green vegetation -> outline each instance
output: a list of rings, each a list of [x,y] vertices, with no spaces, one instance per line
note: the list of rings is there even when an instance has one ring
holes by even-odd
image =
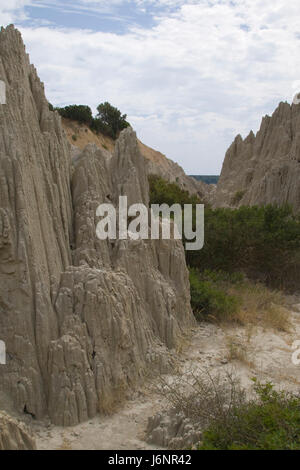
[[[93,125],[92,128],[99,132],[99,131],[115,139],[116,139],[120,131],[126,128],[131,125],[126,121],[128,115],[124,114],[121,114],[120,110],[112,106],[107,102],[100,104],[97,108],[98,113],[96,117],[93,121]]]
[[[230,273],[221,271],[199,270],[190,267],[190,277],[191,305],[194,313],[197,320],[207,320],[221,322],[233,322],[243,325],[248,325],[252,324],[266,326],[282,331],[289,331],[290,325],[288,312],[282,307],[283,301],[281,292],[271,289],[260,283],[250,281],[241,273]]]
[[[198,445],[198,450],[300,450],[300,395],[276,390],[271,382],[262,383],[253,377],[253,390],[246,391],[235,374],[229,371],[212,375],[207,367],[196,371],[192,370],[183,376],[179,375],[170,382],[161,375],[156,391],[171,405],[173,410],[184,417],[194,429],[202,433],[201,439]]]
[[[245,190],[239,190],[238,192],[237,190],[232,199],[232,203],[235,205],[237,205],[242,199],[245,194]]]
[[[106,102],[99,105],[97,108],[98,113],[96,117],[93,117],[92,111],[90,107],[85,105],[71,105],[61,108],[55,108],[62,117],[86,124],[92,130],[97,133],[102,133],[109,136],[115,140],[118,136],[119,132],[130,125],[126,120],[127,116],[126,113],[122,115],[120,111],[109,103]],[[52,105],[49,104],[49,109]]]
[[[227,413],[222,413],[212,417],[211,423],[203,433],[203,439],[199,450],[300,450],[300,397],[283,391],[275,391],[272,383],[261,384],[254,379],[255,384],[254,389],[256,394],[255,398],[249,401],[244,400],[237,404],[235,402]]]
[[[212,209],[206,206],[205,215],[205,241],[204,248],[197,252],[187,252],[188,265],[202,269],[220,270],[231,273],[236,272],[244,272],[250,279],[258,280],[269,286],[279,288],[295,288],[299,285],[300,273],[300,220],[299,216],[294,215],[290,207],[277,207],[269,205],[260,207],[241,207],[237,209]]]
[[[290,325],[289,314],[282,306],[282,294],[274,288],[294,289],[299,288],[300,272],[300,219],[289,206],[279,207],[268,205],[263,207],[242,207],[235,209],[205,207],[205,242],[202,250],[185,252],[190,274],[191,304],[196,318],[220,322],[235,322],[242,325],[250,325],[247,335],[251,335],[252,324],[289,332]],[[300,450],[300,396],[283,391],[276,391],[272,383],[261,384],[254,379],[254,397],[248,400],[245,390],[239,387],[232,377],[215,379],[208,374],[208,379],[193,376],[189,385],[190,393],[187,397],[187,379],[182,383],[167,383],[161,388],[170,403],[199,429],[204,429],[199,450]],[[150,188],[150,204],[194,204],[202,202],[179,187],[156,176],[149,177]],[[245,345],[246,339],[228,338],[228,349],[229,359],[252,364]],[[242,191],[235,195],[236,204],[243,198]]]
[[[202,271],[206,269],[231,273],[242,272],[251,279],[262,282],[269,286],[277,288],[298,288],[300,277],[300,217],[294,214],[289,206],[279,207],[269,205],[265,206],[242,207],[235,209],[224,208],[214,209],[205,205],[205,242],[202,250],[186,252],[187,265]],[[202,202],[195,196],[190,196],[188,192],[181,189],[174,183],[169,183],[158,176],[151,176],[149,180],[150,186],[150,204],[166,203],[170,205],[175,203],[184,204],[194,204]]]
[[[213,319],[219,321],[234,321],[241,324],[256,323],[267,325],[279,330],[288,331],[289,323],[286,311],[282,307],[282,297],[275,289],[292,290],[299,287],[300,273],[300,218],[292,212],[291,207],[277,207],[269,205],[262,207],[241,207],[237,209],[214,209],[205,205],[205,242],[202,251],[186,251],[186,258],[190,271],[191,305],[197,319]],[[183,207],[184,204],[196,204],[201,202],[198,198],[179,188],[177,184],[168,182],[157,176],[149,176],[150,204],[171,204],[178,203]]]
[[[70,105],[63,108],[55,108],[59,113],[61,116],[65,118],[74,120],[87,125],[90,126],[93,120],[93,117],[91,109],[89,106],[81,105]]]
[[[193,268],[190,271],[190,275],[191,305],[196,318],[199,320],[211,318],[219,320],[230,320],[237,313],[239,305],[239,301],[238,297],[227,293],[225,287],[219,284],[214,278],[217,273],[213,273],[206,271],[202,273]]]
[[[150,204],[165,204],[171,205],[178,202],[183,208],[184,204],[195,204],[199,202],[197,196],[190,196],[188,191],[183,190],[175,183],[170,183],[158,176],[154,175],[149,175],[150,197]]]

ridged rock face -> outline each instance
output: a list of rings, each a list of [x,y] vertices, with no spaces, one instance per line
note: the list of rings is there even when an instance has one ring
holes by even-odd
[[[171,183],[175,183],[182,189],[189,192],[192,195],[197,195],[200,199],[202,201],[206,203],[210,201],[213,196],[215,185],[208,185],[202,181],[198,181],[192,177],[186,175],[182,167],[161,153],[147,146],[141,142],[139,142],[139,148],[146,162],[146,170],[148,175],[156,175]]]
[[[36,446],[35,441],[29,430],[27,428],[23,423],[17,421],[3,412],[0,412],[0,450],[35,450]]]
[[[60,125],[60,118],[49,111],[43,88],[25,52],[20,34],[11,27],[0,32],[0,79],[6,83],[7,104],[0,106],[0,317],[0,336],[6,342],[7,354],[7,366],[0,366],[0,389],[3,393],[2,400],[10,402],[21,412],[25,409],[39,417],[47,412],[49,344],[59,335],[57,316],[53,304],[53,292],[62,272],[71,264],[72,214],[72,201],[70,187],[70,168],[68,147]]]
[[[245,140],[238,135],[226,154],[214,199],[214,205],[236,207],[242,205],[261,205],[270,204],[281,205],[287,203],[292,204],[296,211],[300,212],[300,105],[290,105],[286,103],[281,103],[272,116],[264,117],[259,131],[255,137],[252,131]]]
[[[139,152],[135,133],[129,128],[121,134],[113,155],[91,144],[71,160],[70,147],[62,130],[60,117],[49,110],[43,87],[25,52],[20,34],[11,26],[0,32],[0,79],[6,82],[7,104],[0,107],[0,339],[6,341],[7,365],[0,365],[0,407],[29,413],[39,419],[48,415],[55,424],[72,425],[93,416],[99,411],[108,409],[123,395],[124,391],[151,369],[164,370],[168,365],[166,350],[174,346],[181,331],[194,323],[190,307],[188,276],[181,241],[100,241],[96,236],[96,209],[103,201],[118,204],[118,195],[127,195],[129,204],[148,201],[148,186],[144,161]]]
[[[208,185],[185,174],[184,170],[176,163],[161,153],[147,146],[138,140],[138,145],[139,155],[141,154],[145,160],[145,166],[147,175],[157,175],[171,183],[176,183],[182,189],[189,192],[192,195],[198,195],[202,202],[209,202],[213,195],[215,189],[215,185]],[[92,143],[96,145],[101,149],[106,149],[113,154],[116,141],[101,133],[97,134],[93,133],[89,127],[83,123],[79,123],[75,121],[62,118],[62,124],[67,136],[68,140],[72,146],[72,153],[75,155],[86,147],[86,145]],[[76,140],[73,139],[75,135]]]

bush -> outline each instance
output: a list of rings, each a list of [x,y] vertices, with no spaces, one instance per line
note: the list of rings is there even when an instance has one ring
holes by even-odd
[[[295,289],[299,288],[300,276],[300,217],[294,214],[291,207],[287,206],[279,207],[268,205],[260,207],[256,206],[233,209],[225,208],[213,209],[209,206],[205,206],[205,242],[202,250],[186,252],[187,264],[200,270],[209,269],[215,271],[221,271],[230,273],[243,272],[251,279],[258,280],[272,287],[278,288]],[[170,183],[157,176],[149,176],[150,192],[150,204],[160,204],[164,203],[171,205],[175,203],[183,204],[196,204],[202,202],[195,196],[190,196],[188,192],[183,190],[175,183]]]
[[[120,131],[130,126],[130,124],[126,120],[128,115],[124,114],[121,114],[120,110],[110,104],[110,103],[107,102],[100,104],[97,108],[98,113],[92,124],[93,129],[97,131],[97,132],[101,132],[115,139],[117,138]]]
[[[191,305],[197,320],[215,320],[225,322],[234,322],[242,325],[259,324],[265,327],[270,327],[280,331],[289,331],[290,325],[289,312],[282,306],[283,302],[283,297],[281,293],[270,289],[262,284],[253,282],[248,280],[240,273],[231,273],[219,271],[212,271],[208,270],[200,271],[194,268],[190,268],[190,277]]]
[[[94,118],[90,107],[85,105],[71,105],[61,108],[55,108],[62,117],[86,124],[89,128],[95,132],[104,134],[114,139],[118,137],[119,132],[130,125],[126,120],[127,116],[126,114],[122,115],[118,109],[112,106],[108,102],[104,102],[97,107],[98,115]]]
[[[230,320],[237,311],[239,306],[239,302],[237,297],[228,294],[222,289],[217,287],[213,281],[200,276],[202,275],[196,269],[190,269],[190,276],[191,305],[196,319],[201,320],[207,317],[212,317],[218,320]]]
[[[300,450],[300,397],[283,391],[279,392],[274,390],[273,384],[269,382],[262,384],[254,380],[256,397],[250,401],[246,401],[232,407],[229,413],[228,412],[213,418],[211,423],[203,433],[203,439],[199,450]]]
[[[191,445],[199,443],[199,433],[210,426],[212,422],[222,418],[228,413],[232,407],[236,407],[245,402],[246,394],[237,377],[232,372],[226,371],[212,375],[208,368],[187,368],[184,375],[173,375],[172,380],[163,375],[159,376],[152,385],[151,390],[156,392],[170,407],[168,413],[169,417],[176,415],[181,417],[181,423],[187,424],[191,431],[191,437],[198,440],[190,443]],[[180,432],[178,425],[173,422],[173,426],[169,427],[167,434],[172,438],[177,436]],[[170,420],[164,420],[160,422],[163,427],[166,422],[170,422]],[[189,436],[187,441],[190,441]]]
[[[237,191],[234,195],[232,199],[232,204],[237,205],[242,199],[245,194],[246,191],[244,190],[241,190]]]
[[[230,272],[241,271],[247,274],[250,278],[259,280],[272,287],[293,289],[299,287],[300,261],[300,220],[299,216],[294,215],[290,207],[277,207],[269,205],[261,207],[241,207],[237,209],[212,209],[206,206],[205,213],[205,241],[204,248],[199,252],[187,252],[187,260],[191,266],[208,268],[214,270],[220,270]]]
[[[65,118],[74,120],[79,122],[80,123],[84,123],[90,126],[93,120],[92,112],[90,107],[89,106],[81,105],[70,105],[63,108],[55,108],[59,113],[61,116]]]
[[[150,204],[161,204],[165,203],[171,206],[172,204],[177,203],[183,207],[185,203],[186,204],[196,204],[200,202],[197,196],[191,196],[187,191],[183,190],[175,183],[170,183],[160,177],[156,175],[150,175],[148,179],[149,179],[150,194]]]
[[[244,388],[235,374],[228,371],[212,375],[208,368],[202,369],[197,368],[193,370],[187,370],[184,376],[175,376],[171,381],[163,376],[154,385],[154,389],[170,406],[168,423],[173,416],[181,416],[181,423],[188,423],[191,433],[197,441],[191,442],[201,450],[300,450],[300,396],[284,391],[276,391],[273,384],[269,382],[262,383],[253,377],[253,391]],[[168,427],[168,433],[171,438],[178,436],[178,426]],[[203,434],[199,443],[199,434]],[[164,421],[159,425],[164,426]]]

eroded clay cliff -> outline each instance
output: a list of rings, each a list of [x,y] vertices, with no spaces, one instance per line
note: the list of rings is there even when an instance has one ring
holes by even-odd
[[[0,337],[6,343],[7,365],[0,365],[0,408],[30,414],[39,420],[47,416],[56,424],[73,425],[111,407],[128,388],[150,371],[168,369],[167,349],[175,346],[180,333],[193,324],[190,302],[188,278],[182,243],[177,240],[117,240],[113,243],[96,238],[96,207],[103,202],[113,202],[117,207],[119,195],[127,195],[130,202],[148,202],[147,172],[135,134],[131,129],[123,130],[112,154],[94,145],[89,145],[73,157],[58,114],[49,110],[43,87],[25,51],[20,34],[12,25],[0,32],[0,79],[6,83],[8,104],[0,106]]]
[[[208,202],[211,198],[215,189],[215,185],[208,185],[201,181],[198,181],[191,177],[186,175],[182,167],[170,159],[160,152],[144,144],[138,139],[138,145],[140,153],[145,160],[145,166],[147,175],[157,175],[169,182],[176,184],[182,189],[189,192],[192,195],[198,195],[201,201]],[[109,137],[99,133],[95,133],[85,124],[63,118],[62,123],[64,129],[68,140],[72,146],[74,154],[78,153],[78,149],[83,150],[87,144],[93,143],[101,149],[104,149],[113,154],[115,145],[115,141]]]
[[[214,197],[214,205],[221,206],[237,207],[241,205],[263,205],[267,204],[282,205],[286,203],[291,204],[297,212],[300,208],[300,105],[290,105],[286,103],[281,103],[271,117],[267,116],[263,118],[260,129],[256,135],[251,131],[247,138],[243,140],[239,134],[226,153],[221,174]]]
[[[0,415],[0,450],[36,450],[36,445],[35,441],[30,431],[23,423],[14,419],[1,410]]]
[[[186,175],[182,167],[170,159],[160,152],[153,149],[140,142],[139,144],[141,152],[146,161],[146,167],[148,175],[156,175],[172,183],[176,183],[180,188],[188,192],[192,195],[197,195],[202,202],[209,202],[214,191],[214,185],[209,185],[201,181],[198,181],[192,177]]]

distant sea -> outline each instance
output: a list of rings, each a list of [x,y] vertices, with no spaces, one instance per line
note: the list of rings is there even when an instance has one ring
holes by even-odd
[[[194,178],[199,181],[202,181],[208,184],[217,184],[217,183],[219,179],[219,175],[188,175]]]

